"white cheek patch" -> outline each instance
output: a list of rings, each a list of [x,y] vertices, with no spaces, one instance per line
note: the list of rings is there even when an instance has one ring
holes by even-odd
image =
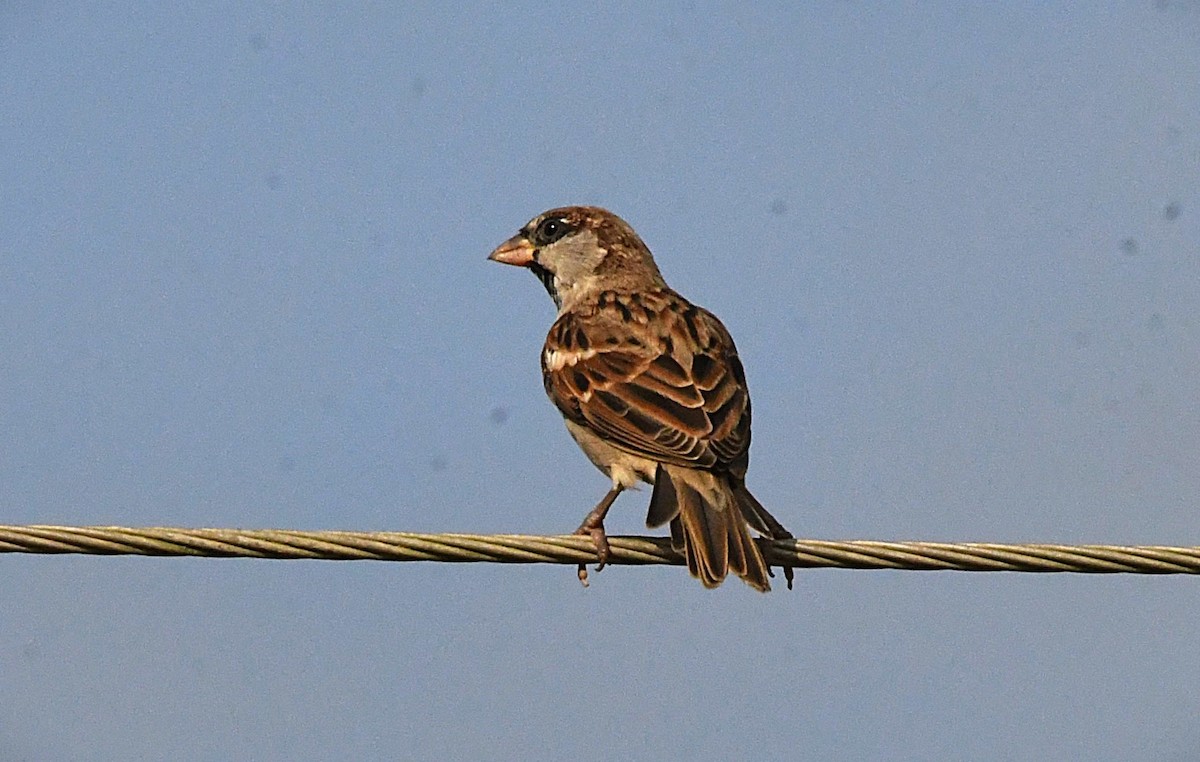
[[[566,367],[573,366],[579,362],[591,358],[597,354],[596,350],[590,348],[585,350],[563,350],[547,349],[544,354],[544,365],[550,372],[557,372]]]

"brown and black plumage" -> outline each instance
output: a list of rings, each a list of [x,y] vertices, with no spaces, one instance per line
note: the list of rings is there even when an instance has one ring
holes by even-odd
[[[650,528],[669,524],[673,542],[685,555],[690,572],[707,587],[717,587],[731,570],[757,590],[769,591],[769,570],[748,529],[775,540],[792,537],[744,486],[751,435],[750,401],[745,376],[731,336],[714,314],[694,305],[666,285],[647,247],[626,222],[598,207],[564,207],[540,214],[492,253],[489,259],[532,269],[560,309],[546,340],[541,359],[545,390],[564,417],[568,430],[591,461],[612,479],[613,487],[576,531],[593,537],[602,566],[609,552],[602,520],[619,493],[641,481],[654,484],[647,519]],[[784,571],[791,587],[792,570]]]

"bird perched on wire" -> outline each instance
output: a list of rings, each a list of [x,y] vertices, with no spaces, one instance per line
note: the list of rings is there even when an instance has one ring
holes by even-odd
[[[710,588],[718,586],[731,570],[757,591],[768,591],[771,573],[750,533],[750,527],[771,540],[793,537],[745,487],[751,432],[751,407],[743,369],[729,332],[713,314],[692,304],[666,284],[646,245],[626,221],[599,207],[575,206],[552,209],[534,218],[488,256],[490,260],[531,269],[545,287],[560,311],[545,341],[541,362],[545,390],[564,417],[568,431],[591,461],[612,480],[612,487],[575,532],[592,537],[602,569],[611,553],[602,522],[619,493],[641,481],[654,484],[646,522],[651,529],[669,523],[673,545],[685,555],[690,573]],[[587,585],[587,569],[581,564],[578,576]],[[784,568],[790,589],[793,569]]]

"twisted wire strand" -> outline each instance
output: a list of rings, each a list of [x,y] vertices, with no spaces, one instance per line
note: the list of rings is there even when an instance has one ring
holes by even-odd
[[[591,538],[576,536],[489,535],[374,532],[95,526],[0,526],[0,553],[78,554],[265,558],[273,559],[417,561],[576,564],[597,562]],[[1200,574],[1200,547],[968,543],[799,540],[758,541],[770,566],[809,568],[1162,574]],[[611,536],[611,565],[684,564],[682,555],[673,550],[667,537]]]

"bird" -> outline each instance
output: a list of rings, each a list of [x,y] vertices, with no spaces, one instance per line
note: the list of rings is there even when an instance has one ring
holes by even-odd
[[[771,572],[749,530],[773,540],[793,537],[745,487],[751,437],[751,406],[744,370],[730,333],[713,313],[694,305],[667,285],[647,245],[624,219],[597,206],[566,206],[542,212],[489,254],[488,260],[526,268],[539,279],[559,310],[541,351],[541,369],[545,391],[563,417],[569,433],[593,464],[611,479],[612,487],[586,516],[575,533],[592,538],[601,570],[611,555],[603,520],[620,493],[643,482],[653,485],[646,520],[649,529],[669,525],[672,546],[685,557],[689,572],[707,588],[717,588],[731,571],[756,590],[769,592]],[[784,566],[788,589],[792,588],[793,568]],[[586,566],[579,565],[579,580],[588,585]]]

